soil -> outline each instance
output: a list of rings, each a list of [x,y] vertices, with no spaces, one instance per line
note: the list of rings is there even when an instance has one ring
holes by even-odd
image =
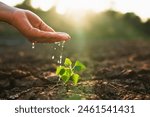
[[[3,100],[17,100],[23,99],[28,100],[41,100],[72,99],[105,100],[150,100],[150,40],[134,39],[136,40],[92,40],[86,43],[86,46],[82,49],[80,51],[75,49],[75,48],[71,42],[66,45],[64,54],[70,58],[74,61],[76,58],[84,63],[87,67],[86,71],[81,75],[81,79],[78,85],[76,86],[71,85],[65,86],[64,85],[55,74],[56,67],[58,66],[56,63],[49,59],[49,54],[47,50],[39,46],[34,49],[36,50],[31,50],[31,44],[27,43],[27,44],[13,46],[1,45],[0,48],[0,99]]]

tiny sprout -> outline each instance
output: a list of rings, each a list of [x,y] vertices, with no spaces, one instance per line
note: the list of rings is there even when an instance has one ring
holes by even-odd
[[[66,58],[64,64],[64,66],[61,66],[57,67],[56,72],[57,76],[58,74],[61,80],[62,78],[62,80],[65,84],[69,82],[70,81],[72,81],[74,85],[78,85],[77,84],[80,78],[80,75],[76,73],[78,73],[84,71],[86,69],[85,64],[84,66],[81,62],[77,61],[75,63],[73,67],[72,63],[73,64],[71,60],[68,58]]]

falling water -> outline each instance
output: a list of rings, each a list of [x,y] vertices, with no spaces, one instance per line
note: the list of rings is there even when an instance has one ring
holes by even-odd
[[[35,43],[33,41],[32,45],[32,49],[36,48],[35,47]]]
[[[61,47],[61,53],[59,58],[59,62],[61,66],[62,60],[63,51],[64,47],[65,41],[63,41]]]
[[[64,49],[64,44],[65,44],[65,41],[62,42],[55,42],[53,46],[51,46],[52,50],[51,51],[55,53],[51,54],[51,58],[53,61],[56,61],[60,65],[62,64],[62,59],[63,59],[63,49]],[[32,49],[34,49],[35,48],[35,42],[32,43]],[[58,51],[60,52],[58,57],[56,55],[58,53]],[[57,51],[57,50],[59,50]]]
[[[54,57],[56,56],[52,56],[52,59],[56,58]]]
[[[62,64],[62,58],[63,58],[63,49],[64,49],[64,44],[65,44],[65,41],[62,42],[56,42],[54,43],[54,46],[51,46],[52,49],[51,51],[53,51],[53,54],[51,55],[51,58],[53,61],[56,61],[56,63],[58,63],[60,65]],[[58,54],[59,53],[59,55],[57,57],[56,54]],[[57,50],[58,50],[58,51]],[[59,52],[60,52],[60,53]]]

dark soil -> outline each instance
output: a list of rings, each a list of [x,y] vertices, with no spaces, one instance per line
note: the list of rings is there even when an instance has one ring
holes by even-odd
[[[57,76],[55,76],[55,72],[57,65],[51,60],[49,60],[49,53],[45,50],[39,46],[32,50],[29,44],[20,45],[14,46],[5,46],[7,45],[0,46],[0,99],[27,99],[31,100],[44,99],[48,100],[59,99],[100,99],[111,100],[109,99],[130,100],[150,100],[150,40],[143,40],[137,39],[139,40],[95,40],[95,43],[90,43],[94,41],[92,39],[91,42],[87,43],[81,51],[75,51],[75,47],[73,47],[71,43],[65,46],[65,54],[74,61],[76,58],[86,64],[87,70],[82,74],[82,78],[77,86],[75,87],[71,85],[66,87],[59,81]]]

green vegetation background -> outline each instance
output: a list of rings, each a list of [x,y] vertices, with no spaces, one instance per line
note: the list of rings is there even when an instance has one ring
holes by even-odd
[[[113,39],[126,39],[145,38],[149,38],[150,36],[150,20],[149,18],[146,22],[142,22],[140,18],[133,13],[130,13],[122,14],[118,12],[111,10],[106,11],[98,14],[95,14],[91,12],[88,13],[84,19],[83,24],[82,21],[77,23],[73,21],[73,19],[56,13],[55,7],[46,12],[43,11],[39,9],[33,9],[30,4],[30,0],[25,0],[21,5],[17,5],[17,7],[31,10],[41,17],[45,22],[57,31],[70,33],[69,34],[73,37],[77,37],[88,39]],[[5,23],[0,23],[0,36],[4,36],[11,35],[13,36],[20,35],[19,32]]]

